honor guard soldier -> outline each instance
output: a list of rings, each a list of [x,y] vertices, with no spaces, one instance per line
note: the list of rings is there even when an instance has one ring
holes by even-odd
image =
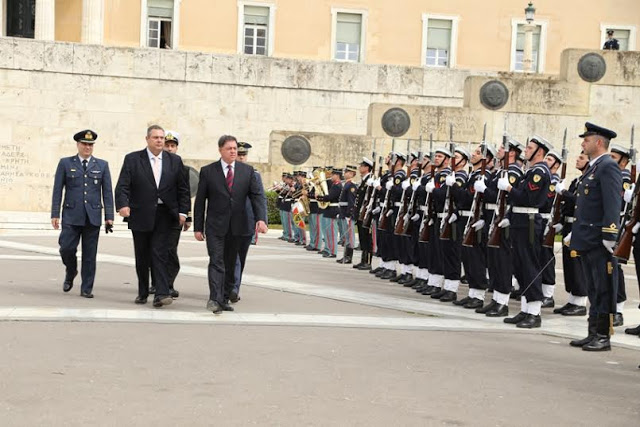
[[[63,287],[63,292],[69,292],[73,286],[73,281],[78,272],[76,251],[81,238],[82,240],[81,297],[93,298],[92,292],[96,269],[96,255],[102,216],[102,210],[104,206],[105,229],[107,233],[112,232],[114,216],[114,204],[111,179],[108,163],[93,156],[93,148],[98,135],[90,130],[84,130],[75,134],[73,138],[76,142],[78,153],[74,156],[63,158],[59,161],[54,180],[51,214],[51,222],[54,229],[62,228],[59,239],[60,253],[66,271]],[[62,209],[62,221],[59,220]]]
[[[403,244],[403,248],[399,254],[399,260],[401,267],[402,276],[397,282],[406,287],[412,287],[417,281],[414,277],[414,270],[418,264],[418,233],[415,226],[410,230],[413,234],[407,234],[407,230],[403,230],[404,234],[400,236]],[[408,166],[409,175],[402,185],[404,193],[404,197],[401,201],[402,205],[403,214],[396,219],[404,224],[404,219],[405,215],[413,216],[408,212],[413,194],[413,187],[419,180],[421,173],[421,169],[419,163],[419,156],[417,152],[409,153]]]
[[[339,200],[342,189],[341,178],[342,170],[333,168],[331,175],[332,184],[329,190],[329,194],[326,196],[317,196],[317,201],[329,202],[329,206],[325,209],[323,214],[325,222],[325,227],[324,234],[326,238],[327,252],[323,254],[323,258],[336,258],[337,254],[338,238],[337,221],[339,213]]]
[[[635,185],[631,183],[631,174],[627,167],[629,163],[631,154],[630,149],[617,144],[611,144],[610,149],[610,154],[612,158],[618,165],[621,170],[622,176],[622,192],[623,198],[620,215],[620,224],[622,224],[628,212],[632,207],[632,202]],[[623,316],[624,304],[626,300],[626,289],[624,275],[622,269],[622,262],[618,259],[618,284],[616,302],[616,312],[614,316],[613,323],[614,327],[622,326],[624,322]]]
[[[562,244],[562,250],[563,272],[565,289],[569,295],[568,302],[563,306],[553,310],[554,313],[569,316],[581,316],[586,315],[587,290],[581,263],[581,259],[575,250],[570,250],[569,246]],[[555,189],[556,193],[562,196],[561,209],[561,213],[562,221],[560,229],[556,228],[556,233],[561,231],[563,239],[571,233],[575,219],[575,205],[577,198],[577,188],[580,180],[584,178],[584,173],[588,165],[588,157],[582,152],[576,160],[576,167],[583,175],[574,179],[566,191],[564,187],[564,181],[556,184]]]
[[[551,174],[544,160],[547,154],[553,147],[547,140],[539,136],[534,136],[529,141],[525,150],[525,158],[530,166],[520,183],[516,186],[512,186],[507,178],[501,178],[498,182],[498,189],[509,193],[509,199],[512,206],[509,219],[504,220],[510,224],[510,234],[513,251],[514,274],[521,287],[521,312],[516,316],[504,319],[505,323],[515,324],[520,328],[536,328],[541,326],[541,319],[540,314],[543,297],[542,290],[540,252],[542,241],[542,218],[539,211],[545,205],[551,179]]]
[[[386,198],[386,184],[392,177],[392,167],[393,153],[389,153],[385,158],[384,163],[388,169],[378,178],[374,181],[373,185],[376,192],[376,197],[374,203],[375,207],[372,212],[373,217],[371,227],[373,249],[372,250],[373,254],[381,260],[378,267],[369,272],[377,277],[383,276],[389,270],[392,265],[388,260],[387,256],[388,248],[386,242],[387,235],[386,231],[379,228],[380,217]]]
[[[556,262],[553,248],[541,247],[540,258],[541,265],[546,266],[542,273],[542,290],[544,298],[542,304],[542,308],[552,308],[555,306],[554,295],[556,278],[555,271]],[[544,159],[551,173],[551,180],[545,205],[540,211],[542,218],[543,230],[545,230],[548,222],[553,220],[550,216],[551,212],[556,197],[555,186],[560,182],[560,177],[557,172],[563,162],[562,157],[557,151],[551,150]]]
[[[360,262],[352,267],[362,270],[370,270],[371,266],[371,258],[372,252],[371,235],[370,230],[364,227],[362,221],[360,221],[359,214],[363,208],[363,204],[365,201],[365,196],[368,190],[373,183],[373,171],[374,165],[373,161],[363,156],[359,169],[361,180],[357,190],[355,210],[354,214],[358,232],[359,243],[361,250],[361,258]]]
[[[389,250],[389,260],[391,264],[388,274],[381,276],[382,279],[396,282],[401,279],[402,275],[397,275],[397,267],[399,263],[400,254],[403,250],[403,244],[402,237],[394,234],[394,226],[400,209],[403,190],[402,185],[407,176],[407,174],[404,168],[407,158],[403,153],[394,153],[393,172],[393,179],[386,183],[386,187],[389,192],[387,207],[381,214],[381,223],[382,221],[382,216],[386,216],[386,230],[388,238]]]
[[[416,276],[417,281],[413,288],[419,293],[425,292],[428,286],[429,274],[429,242],[421,241],[420,237],[423,224],[424,216],[428,215],[428,211],[426,185],[432,179],[431,170],[431,160],[430,155],[424,155],[421,166],[422,172],[421,178],[413,184],[413,189],[416,194],[416,212],[412,218],[414,225],[414,229],[416,229],[418,234],[418,262]],[[424,226],[428,228],[428,219]]]
[[[620,50],[619,41],[613,37],[614,35],[614,30],[609,29],[608,31],[607,29],[607,39],[604,44],[603,49],[604,50]]]
[[[353,182],[358,166],[347,165],[344,170],[344,176],[345,180],[341,194],[339,203],[340,207],[340,218],[346,221],[347,226],[346,230],[343,257],[335,262],[346,264],[351,264],[355,245],[355,215],[356,217],[355,208],[358,186]]]
[[[617,136],[615,132],[587,122],[584,133],[580,135],[584,152],[590,159],[585,175],[578,185],[575,218],[572,232],[566,238],[572,250],[576,250],[580,256],[587,287],[590,303],[588,322],[588,335],[585,339],[570,341],[572,346],[581,347],[586,351],[603,351],[610,350],[610,331],[612,323],[611,317],[615,312],[616,291],[618,270],[616,258],[612,255],[619,229],[620,207],[622,200],[620,189],[622,185],[622,174],[618,165],[607,153],[611,139]]]

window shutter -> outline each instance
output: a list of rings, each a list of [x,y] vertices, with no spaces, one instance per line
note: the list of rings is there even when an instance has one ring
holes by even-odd
[[[174,0],[148,0],[148,16],[167,18],[172,18],[174,5]]]
[[[429,19],[428,21],[427,36],[427,47],[433,49],[440,49],[449,50],[450,46],[452,22],[451,20]]]
[[[337,14],[336,37],[336,43],[360,44],[361,28],[362,16],[359,14],[339,13]]]
[[[269,8],[267,7],[249,6],[245,6],[244,12],[244,16],[245,24],[268,25],[269,15]]]

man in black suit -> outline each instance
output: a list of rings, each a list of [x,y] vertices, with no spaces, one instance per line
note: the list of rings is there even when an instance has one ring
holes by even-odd
[[[125,218],[133,235],[138,281],[138,295],[134,303],[146,304],[149,293],[149,271],[151,271],[155,282],[156,292],[153,304],[157,308],[171,303],[168,269],[167,271],[169,240],[172,228],[185,225],[190,206],[190,198],[189,187],[185,178],[183,162],[179,156],[163,151],[165,143],[165,132],[159,125],[153,125],[148,128],[146,137],[147,147],[140,151],[129,153],[125,158],[115,191],[116,207],[120,215]]]
[[[195,238],[200,241],[206,240],[209,257],[208,276],[210,295],[206,308],[216,314],[224,311],[233,311],[233,307],[229,304],[229,298],[234,286],[235,278],[234,270],[239,248],[243,237],[250,236],[254,231],[249,228],[247,214],[245,207],[247,198],[251,201],[253,212],[256,220],[255,231],[262,233],[267,231],[264,193],[251,166],[237,161],[237,139],[229,135],[223,135],[218,142],[221,159],[202,168],[194,207],[194,228]]]

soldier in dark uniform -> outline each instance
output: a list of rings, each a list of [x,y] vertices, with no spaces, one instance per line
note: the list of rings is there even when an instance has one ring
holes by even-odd
[[[401,153],[394,153],[394,158],[393,179],[386,182],[386,188],[389,193],[386,215],[387,217],[387,226],[386,231],[389,245],[388,260],[391,264],[386,275],[381,276],[381,279],[396,282],[403,276],[397,274],[398,265],[404,249],[402,236],[395,235],[394,230],[394,226],[397,218],[401,203],[402,196],[404,191],[402,187],[403,181],[408,177],[404,167],[407,159],[405,155]],[[380,214],[385,216],[385,211]]]
[[[586,314],[587,289],[581,264],[581,259],[575,250],[570,250],[568,246],[563,244],[562,248],[563,272],[565,289],[569,295],[568,302],[563,306],[553,310],[554,313],[569,316],[581,316]],[[584,173],[588,165],[588,157],[582,152],[576,161],[576,168],[582,172],[581,176],[574,179],[566,191],[564,187],[564,181],[556,184],[555,189],[556,193],[562,196],[561,209],[562,224],[554,226],[556,233],[561,232],[563,239],[571,232],[575,221],[575,204],[577,199],[576,195],[577,188],[580,181],[584,177]]]
[[[93,157],[93,147],[98,135],[89,129],[75,134],[73,138],[76,142],[78,153],[71,157],[62,158],[57,167],[54,181],[51,214],[51,222],[54,229],[60,229],[60,213],[62,208],[62,230],[59,237],[60,253],[66,272],[62,291],[68,292],[72,289],[74,277],[78,274],[76,253],[78,244],[82,238],[82,264],[81,275],[82,281],[80,295],[86,298],[93,298],[92,290],[96,271],[96,258],[103,206],[104,208],[105,228],[107,233],[112,230],[114,215],[114,206],[110,170],[107,162]]]
[[[372,212],[373,218],[371,227],[373,254],[380,259],[380,263],[378,267],[369,272],[377,277],[385,274],[391,264],[387,262],[386,253],[388,250],[386,243],[386,232],[379,228],[380,217],[386,196],[386,182],[391,179],[391,175],[393,153],[389,153],[384,160],[387,170],[378,178],[372,184],[376,193],[374,204],[375,207]]]
[[[619,229],[620,207],[622,200],[620,189],[622,185],[622,174],[618,165],[607,153],[611,139],[617,136],[615,132],[587,122],[585,126],[585,131],[580,137],[584,138],[582,144],[583,152],[590,157],[589,165],[584,173],[584,177],[578,185],[575,219],[572,232],[565,238],[571,249],[577,251],[580,256],[587,287],[590,303],[588,322],[588,336],[584,339],[571,341],[570,345],[581,348],[586,351],[603,351],[610,350],[610,329],[612,325],[612,316],[615,312],[615,299],[618,273],[617,260],[612,255]]]
[[[339,217],[346,221],[347,227],[345,235],[344,252],[343,257],[335,262],[346,264],[351,264],[355,245],[355,222],[357,215],[355,209],[358,186],[353,182],[358,166],[347,165],[344,170],[344,175],[345,179],[339,202],[340,212]]]
[[[325,229],[324,234],[326,238],[327,252],[322,256],[325,258],[336,258],[337,254],[338,238],[337,221],[339,213],[339,200],[342,189],[341,179],[342,171],[339,169],[333,169],[331,175],[332,185],[327,196],[317,196],[317,201],[329,202],[329,206],[325,210],[323,214],[325,221]]]
[[[431,179],[431,161],[429,155],[424,155],[421,166],[422,172],[422,177],[413,184],[413,190],[415,193],[415,202],[416,208],[415,213],[411,219],[413,223],[413,228],[417,234],[418,246],[418,261],[416,275],[417,282],[412,286],[417,292],[421,293],[427,289],[429,277],[429,242],[420,242],[420,233],[424,215],[426,215],[428,210],[427,201],[427,193],[425,187]]]
[[[554,249],[541,246],[540,250],[541,258],[541,265],[546,266],[542,273],[542,290],[544,298],[542,304],[542,308],[551,308],[555,306],[554,294],[556,281],[555,268],[556,265]],[[540,209],[543,230],[546,230],[547,223],[553,219],[550,217],[556,196],[555,187],[561,179],[557,172],[562,164],[562,156],[552,149],[546,156],[545,161],[551,173],[551,180],[548,191],[545,206]]]
[[[417,238],[415,239],[406,233],[401,236],[402,248],[399,254],[399,259],[401,275],[398,281],[398,283],[406,287],[410,287],[415,283],[414,274],[414,269],[418,262],[418,255]],[[403,192],[403,196],[400,201],[401,205],[400,209],[404,208],[409,209],[409,205],[413,194],[413,184],[417,182],[420,176],[420,166],[418,163],[418,152],[411,152],[408,156],[408,168],[409,174],[402,184]],[[405,221],[406,212],[401,216],[398,214],[395,225]]]
[[[603,49],[604,50],[620,50],[619,41],[613,37],[614,35],[614,30],[609,29],[608,31],[607,29],[607,39],[604,44]]]
[[[359,217],[364,203],[366,194],[373,183],[372,173],[373,165],[373,161],[367,158],[363,157],[359,166],[359,170],[361,181],[357,189],[356,202],[354,209],[354,218],[358,232],[359,243],[361,250],[361,258],[360,263],[354,264],[353,268],[364,270],[370,270],[371,266],[371,256],[372,250],[370,229],[365,229]]]
[[[310,210],[308,218],[310,243],[306,247],[306,251],[319,251],[322,244],[321,241],[320,222],[319,213],[319,208],[315,192],[315,187],[311,186],[308,190],[303,190],[302,194],[309,198],[309,206]],[[320,167],[314,166],[312,171],[316,171]]]
[[[539,211],[545,205],[551,178],[551,174],[544,160],[546,155],[554,147],[542,137],[534,136],[529,141],[525,150],[525,157],[530,166],[520,183],[516,186],[512,186],[507,178],[501,178],[498,182],[498,189],[509,192],[509,199],[512,206],[509,216],[505,221],[509,223],[513,252],[514,274],[521,287],[521,312],[516,316],[504,319],[505,323],[515,324],[520,328],[534,328],[542,326],[540,314],[543,299],[542,284],[540,273],[542,267],[540,253],[543,232],[541,215]]]
[[[286,233],[285,220],[284,211],[282,207],[283,203],[286,184],[286,172],[283,172],[281,177],[282,181],[280,184],[275,185],[275,190],[278,194],[276,201],[276,208],[278,209],[281,223],[282,225],[282,235],[277,239],[282,240],[288,240]]]
[[[377,239],[377,254],[381,259],[381,267],[383,268],[375,273],[376,277],[382,278],[386,280],[396,277],[395,249],[392,235],[387,228],[382,227],[383,215],[388,215],[393,213],[392,209],[386,209],[390,201],[391,195],[390,188],[393,187],[395,179],[394,175],[398,167],[402,168],[402,164],[398,163],[397,153],[391,152],[385,160],[389,170],[380,178],[377,188],[379,188],[378,195],[379,206],[373,211],[375,216]],[[386,222],[391,222],[388,217]]]

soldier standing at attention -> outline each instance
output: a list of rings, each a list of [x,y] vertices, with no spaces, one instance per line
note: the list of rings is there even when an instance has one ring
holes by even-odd
[[[590,302],[588,336],[584,339],[571,341],[570,345],[581,348],[586,351],[610,351],[610,340],[611,318],[615,311],[615,302],[618,270],[616,258],[612,255],[618,232],[621,201],[622,174],[617,164],[607,153],[611,139],[617,136],[615,132],[587,122],[585,126],[585,131],[580,137],[584,138],[582,144],[583,152],[591,158],[583,178],[578,185],[575,218],[572,232],[565,239],[571,249],[577,251],[581,259]]]
[[[332,185],[329,190],[329,194],[325,196],[317,196],[317,201],[329,202],[329,206],[323,211],[325,232],[324,233],[326,240],[326,248],[327,252],[323,254],[323,258],[336,258],[337,254],[338,238],[337,222],[339,211],[339,200],[342,189],[341,177],[343,171],[334,168],[331,175]]]
[[[339,217],[346,222],[346,230],[344,246],[344,257],[336,261],[337,263],[351,264],[355,245],[355,226],[354,222],[357,216],[355,212],[356,193],[359,187],[352,181],[356,174],[357,166],[347,165],[344,171],[345,182],[340,197],[339,205],[340,209]]]
[[[542,276],[542,290],[544,298],[542,304],[542,308],[553,308],[555,305],[554,295],[556,279],[555,270],[556,263],[554,250],[553,248],[541,247],[541,265],[546,266],[543,271]],[[556,197],[555,187],[561,179],[557,172],[563,161],[561,155],[552,149],[544,159],[551,173],[551,178],[545,206],[540,210],[543,220],[543,230],[546,230],[547,223],[553,219],[550,216]]]
[[[604,44],[603,49],[604,50],[620,50],[619,41],[613,37],[614,33],[614,30],[609,29],[608,31],[607,29],[607,39]]]
[[[60,212],[62,208],[62,230],[59,237],[60,253],[66,271],[63,287],[63,292],[69,292],[73,286],[73,281],[78,272],[76,252],[81,237],[82,239],[81,297],[93,298],[92,290],[96,271],[96,257],[101,221],[102,208],[104,207],[105,229],[107,233],[112,231],[114,216],[114,207],[111,178],[108,163],[92,156],[94,144],[98,135],[89,129],[75,134],[73,138],[77,144],[78,154],[60,160],[56,171],[53,190],[51,214],[51,222],[54,229],[60,229]],[[64,203],[61,197],[64,188]]]
[[[359,218],[360,211],[365,200],[365,196],[373,180],[372,176],[374,163],[364,156],[359,166],[359,172],[361,177],[361,181],[357,191],[356,202],[354,214],[354,220],[356,220],[358,235],[361,251],[361,258],[360,262],[352,267],[361,270],[370,270],[371,266],[371,257],[372,253],[371,234],[369,229],[365,228]]]

